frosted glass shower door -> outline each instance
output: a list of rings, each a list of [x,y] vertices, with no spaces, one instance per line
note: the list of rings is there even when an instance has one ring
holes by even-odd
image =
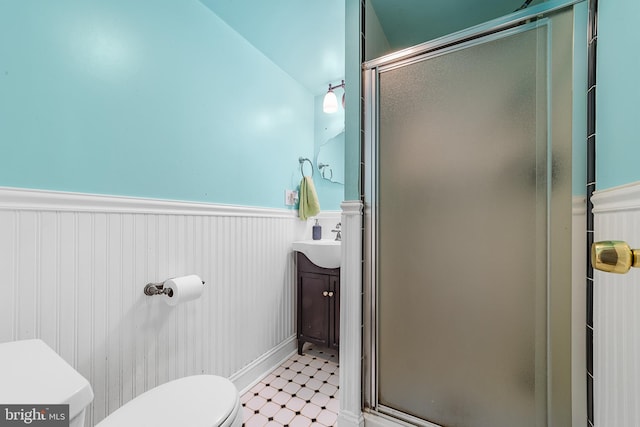
[[[550,34],[548,26],[538,22],[399,64],[380,67],[377,77],[377,194],[375,212],[377,319],[377,403],[383,412],[408,414],[407,420],[454,427],[547,426],[547,399],[548,243],[552,180],[557,179],[552,161],[550,106]]]

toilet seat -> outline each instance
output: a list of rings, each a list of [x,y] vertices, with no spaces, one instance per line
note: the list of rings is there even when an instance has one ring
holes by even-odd
[[[242,424],[239,396],[236,388],[228,379],[211,375],[195,375],[171,381],[156,387],[140,395],[119,408],[98,424],[96,427],[196,427],[229,427]]]

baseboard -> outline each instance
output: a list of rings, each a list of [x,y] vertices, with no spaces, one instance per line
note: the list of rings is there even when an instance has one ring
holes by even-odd
[[[243,394],[259,382],[284,361],[297,351],[295,334],[280,344],[234,374],[229,378],[240,392],[241,396]]]

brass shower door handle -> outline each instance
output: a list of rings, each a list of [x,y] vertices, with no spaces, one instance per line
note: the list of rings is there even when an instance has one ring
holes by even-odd
[[[622,274],[627,273],[631,267],[640,267],[640,249],[631,249],[629,245],[623,241],[600,241],[592,244],[591,251],[591,263],[594,268],[601,271]]]

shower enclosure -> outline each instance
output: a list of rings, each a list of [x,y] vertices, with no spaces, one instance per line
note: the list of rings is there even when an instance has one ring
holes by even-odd
[[[531,17],[522,13],[366,63],[364,72],[365,102],[365,276],[365,326],[365,406],[376,413],[423,426],[505,427],[571,426],[571,189],[573,3],[549,2],[553,6]]]

